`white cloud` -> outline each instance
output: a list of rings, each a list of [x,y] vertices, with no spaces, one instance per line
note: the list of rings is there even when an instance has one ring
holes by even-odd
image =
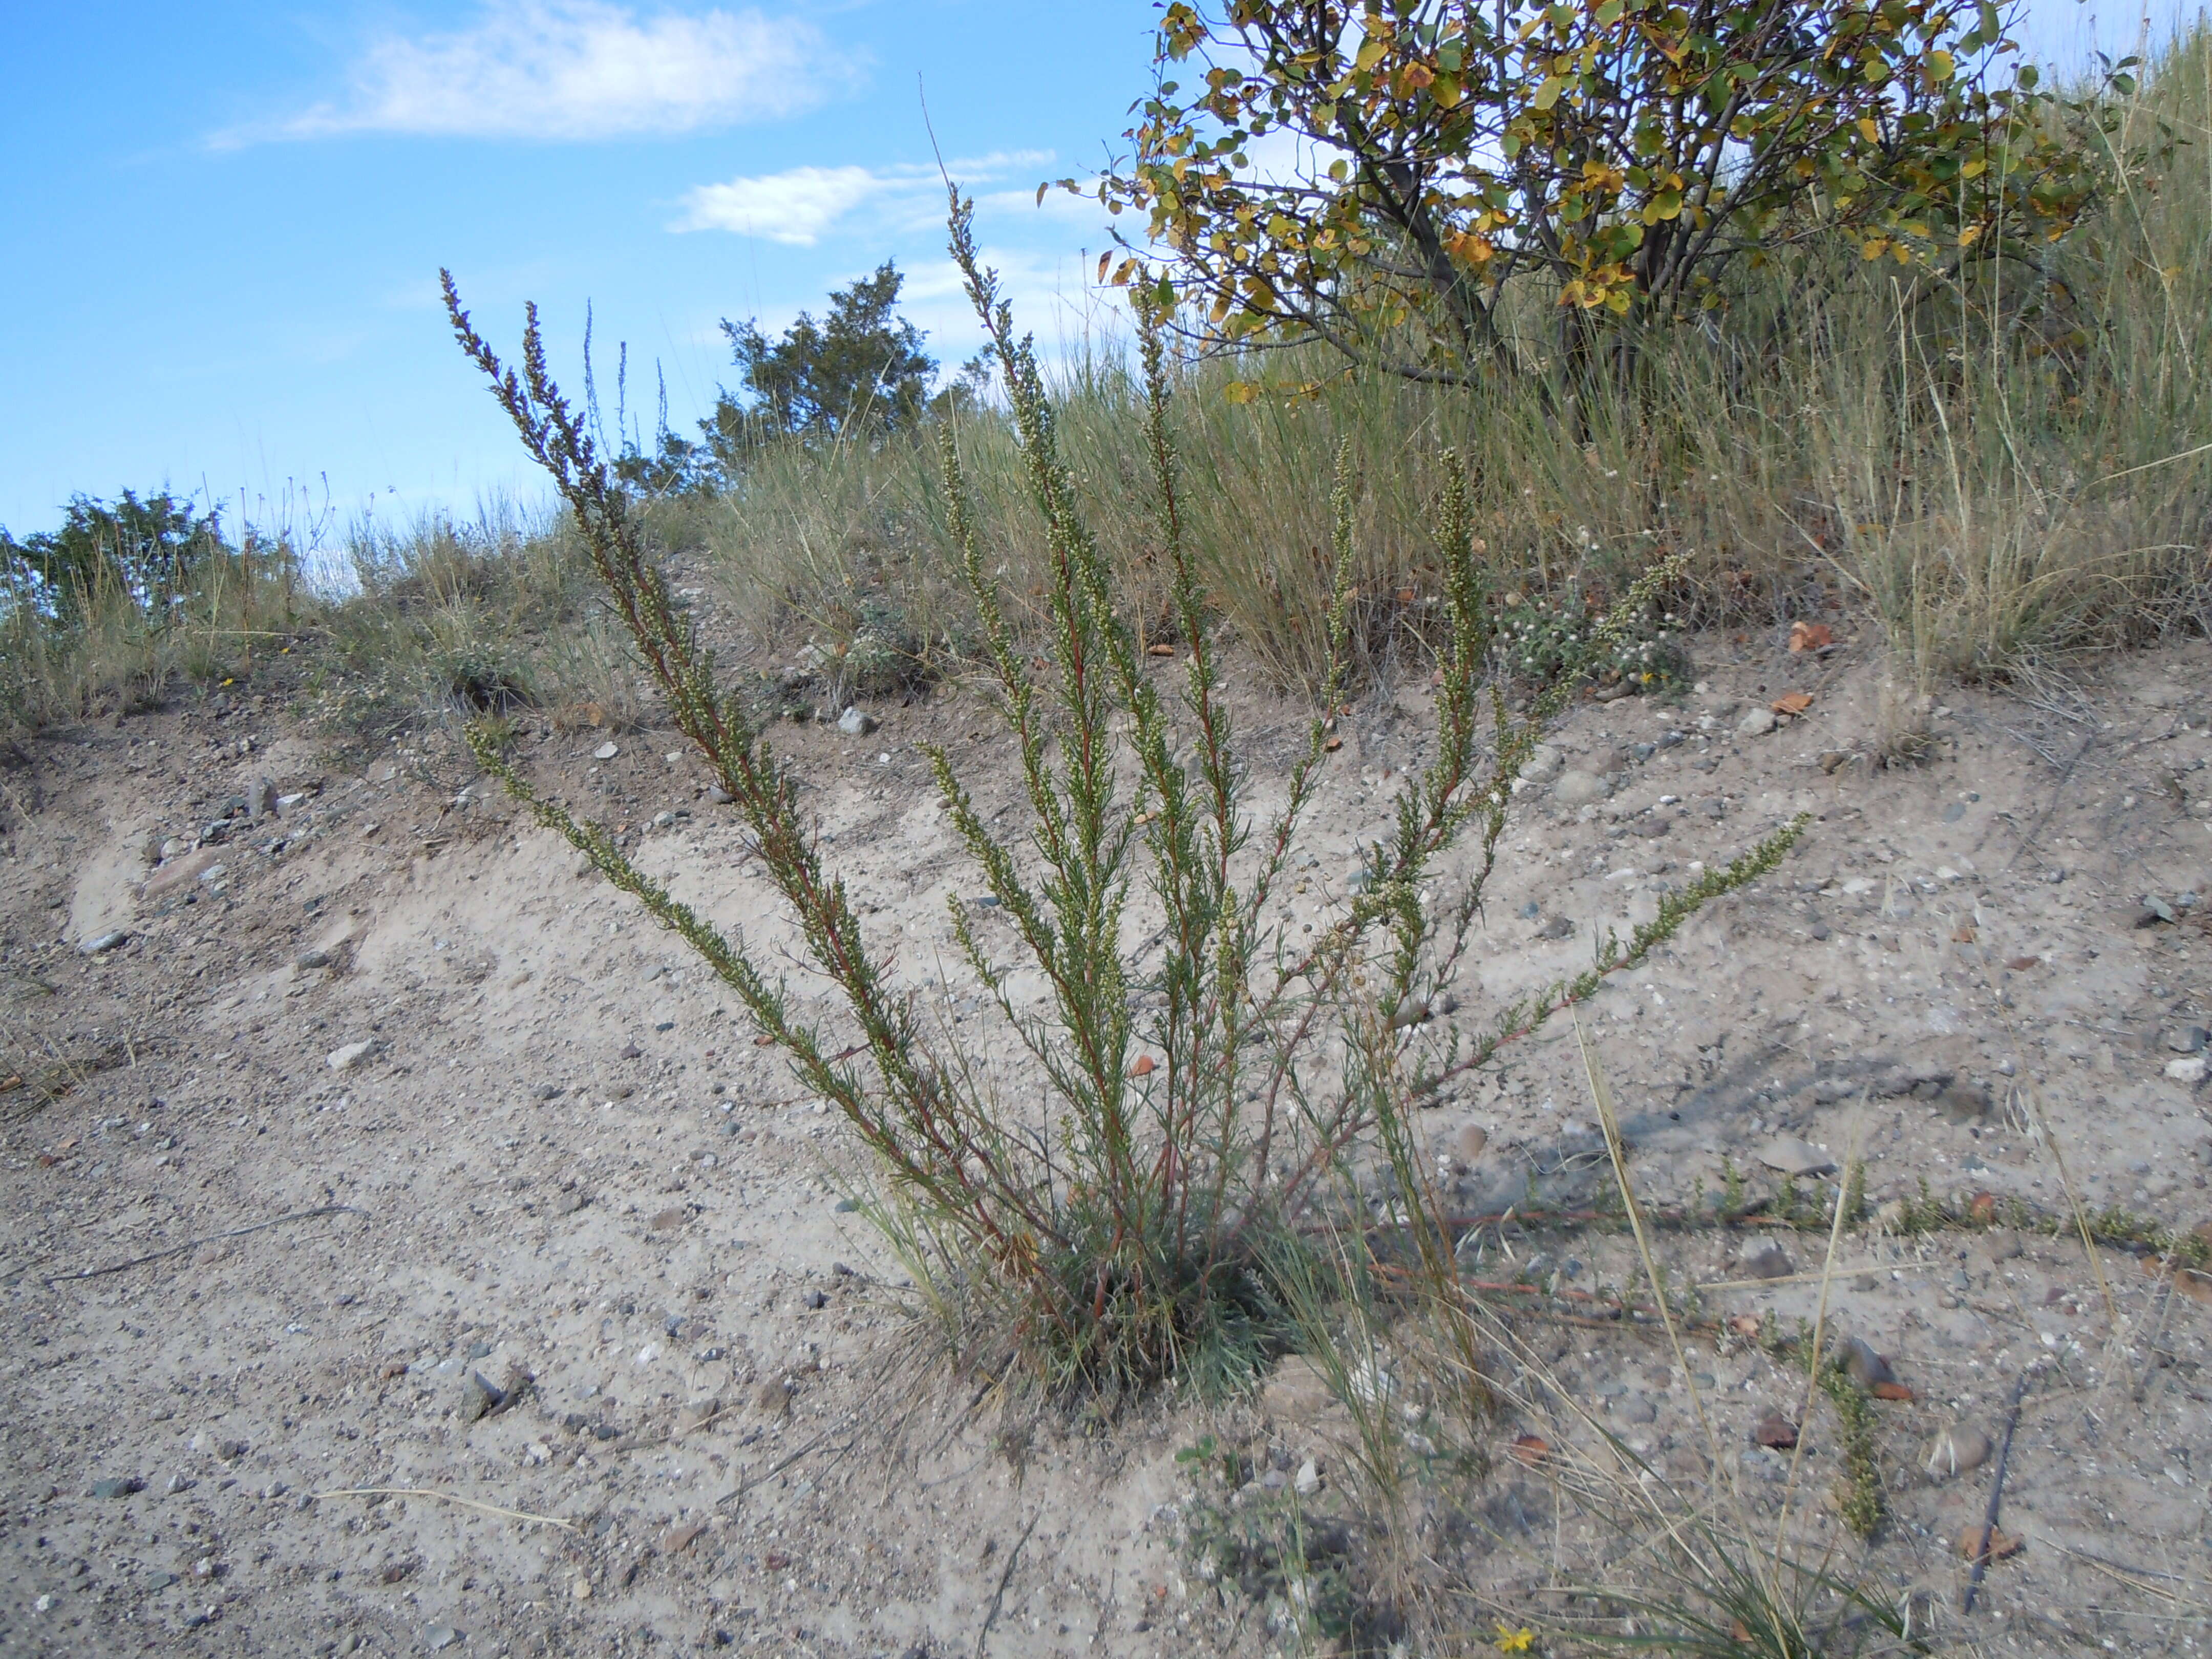
[[[364,132],[563,140],[680,132],[787,115],[817,102],[823,91],[814,70],[827,56],[819,33],[804,20],[768,17],[758,10],[640,13],[597,0],[488,0],[478,21],[458,31],[374,40],[353,70],[351,95],[268,127],[226,134],[218,143]]]
[[[944,180],[934,167],[900,166],[873,169],[851,165],[834,167],[806,167],[696,187],[683,198],[684,214],[669,227],[673,232],[720,230],[789,245],[811,247],[863,206],[870,209],[869,228],[908,230],[944,216]],[[1014,168],[1042,167],[1053,159],[1049,151],[1018,151],[951,161],[946,168],[963,186],[991,181]]]

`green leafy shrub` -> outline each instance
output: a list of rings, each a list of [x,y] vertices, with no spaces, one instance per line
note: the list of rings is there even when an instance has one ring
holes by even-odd
[[[1638,694],[1652,695],[1680,687],[1688,678],[1691,661],[1679,641],[1672,612],[1620,619],[1614,630],[1604,630],[1607,617],[1574,594],[1556,598],[1510,596],[1497,618],[1498,652],[1502,667],[1516,678],[1541,686],[1586,679]]]
[[[1619,0],[1545,6],[1532,0],[1243,0],[1219,8],[1175,0],[1157,27],[1158,89],[1139,106],[1129,160],[1098,186],[1103,201],[1142,222],[1131,244],[1173,251],[1166,275],[1154,278],[1139,251],[1117,276],[1170,283],[1217,337],[1231,342],[1306,340],[1413,375],[1455,379],[1519,365],[1517,297],[1554,308],[1569,343],[1588,343],[1600,319],[1665,322],[1721,305],[1729,270],[1840,234],[1872,258],[1928,271],[2033,248],[2075,225],[2095,204],[2112,150],[2104,110],[2057,99],[2014,58],[1997,8],[1966,0]],[[1255,163],[1254,151],[1285,141],[1288,166]]]

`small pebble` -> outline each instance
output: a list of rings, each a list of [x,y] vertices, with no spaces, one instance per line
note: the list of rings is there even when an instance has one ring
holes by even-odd
[[[1785,1175],[1802,1176],[1826,1172],[1835,1167],[1832,1161],[1824,1151],[1799,1138],[1777,1137],[1757,1153],[1759,1160],[1766,1166]]]
[[[1794,1272],[1794,1266],[1781,1245],[1771,1243],[1743,1261],[1741,1269],[1743,1277],[1763,1279],[1775,1279],[1787,1277]]]
[[[1987,1435],[1976,1429],[1966,1426],[1953,1426],[1938,1431],[1923,1463],[1931,1477],[1939,1480],[1979,1468],[1990,1456],[1992,1448]]]
[[[1771,1412],[1762,1416],[1753,1427],[1753,1440],[1756,1445],[1774,1449],[1791,1449],[1796,1445],[1799,1436],[1798,1425],[1778,1413]]]
[[[374,1039],[367,1039],[343,1045],[327,1055],[327,1064],[333,1071],[344,1072],[355,1069],[375,1054],[379,1046]]]
[[[1832,1357],[1840,1361],[1847,1375],[1862,1388],[1870,1390],[1880,1385],[1895,1382],[1896,1379],[1888,1362],[1876,1351],[1861,1339],[1850,1337],[1839,1344]]]
[[[602,762],[612,760],[620,753],[618,744],[610,741],[599,745],[593,752],[594,758]]]
[[[464,1380],[459,1410],[464,1423],[473,1423],[496,1410],[505,1401],[505,1392],[491,1383],[478,1372],[471,1370]]]

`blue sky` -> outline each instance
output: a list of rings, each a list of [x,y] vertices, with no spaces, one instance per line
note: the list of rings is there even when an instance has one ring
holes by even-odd
[[[1037,181],[1095,166],[1145,87],[1152,7],[1143,1],[720,0],[471,0],[471,3],[82,3],[0,13],[9,75],[0,108],[0,217],[11,252],[0,264],[0,524],[20,534],[52,526],[70,495],[170,487],[304,530],[327,510],[326,539],[366,510],[387,521],[427,508],[543,494],[443,325],[434,272],[450,264],[481,326],[511,350],[526,298],[541,303],[557,373],[578,381],[586,305],[592,305],[602,403],[611,405],[617,342],[629,343],[629,406],[651,428],[658,361],[679,431],[733,378],[718,320],[757,316],[772,330],[888,256],[909,274],[907,309],[949,368],[977,342],[943,255],[942,210],[921,94],[943,153],[979,199],[979,234],[1041,340],[1073,338],[1097,313],[1084,273],[1105,240],[1097,210],[1060,195],[1031,205]],[[2141,4],[2037,0],[2026,34],[2045,62],[2075,58],[2090,40],[2131,41]]]

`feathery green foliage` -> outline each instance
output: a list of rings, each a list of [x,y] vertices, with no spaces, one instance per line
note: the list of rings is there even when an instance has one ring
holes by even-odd
[[[816,1092],[836,1106],[881,1160],[900,1240],[944,1264],[985,1313],[981,1338],[1019,1351],[1051,1387],[1116,1393],[1170,1375],[1217,1385],[1243,1377],[1283,1322],[1267,1247],[1321,1204],[1345,1158],[1375,1139],[1403,1158],[1410,1102],[1446,1071],[1474,1063],[1448,1044],[1441,1066],[1421,1059],[1410,1036],[1461,962],[1505,823],[1512,781],[1573,683],[1555,682],[1518,718],[1490,688],[1491,610],[1461,466],[1448,457],[1434,530],[1444,605],[1432,759],[1398,796],[1394,831],[1369,851],[1358,890],[1318,933],[1293,933],[1279,889],[1332,746],[1328,732],[1344,691],[1355,555],[1355,477],[1340,454],[1330,499],[1332,586],[1320,702],[1272,817],[1252,813],[1221,679],[1221,642],[1189,545],[1161,313],[1140,306],[1144,440],[1167,613],[1184,645],[1182,684],[1171,695],[1154,676],[1110,557],[1087,522],[1034,350],[973,246],[969,204],[951,197],[952,249],[1004,378],[1024,486],[1042,526],[1045,658],[1017,635],[979,535],[957,428],[939,435],[940,484],[981,657],[1018,757],[1027,835],[1018,842],[993,828],[941,748],[928,750],[943,807],[1013,936],[1008,947],[956,901],[951,935],[1012,1033],[1034,1109],[1003,1107],[981,1057],[927,1026],[872,951],[798,801],[797,780],[672,600],[630,499],[550,378],[533,312],[518,370],[504,368],[445,284],[454,331],[570,507],[591,563],[679,729],[714,769],[799,926],[810,961],[841,993],[852,1042],[808,1019],[751,957],[514,772],[485,726],[470,732],[477,761],[709,962]],[[1772,866],[1795,828],[1681,896],[1558,996],[1571,1000],[1666,937],[1698,904]],[[1423,894],[1438,857],[1470,836],[1477,846],[1463,891],[1449,904]],[[1636,615],[1674,570],[1662,562],[1627,593],[1623,612]],[[1016,999],[1010,955],[1044,987],[1041,1011]],[[1157,912],[1157,945],[1132,943],[1131,903]],[[1515,1011],[1523,1030],[1548,1015],[1550,1001]],[[1604,647],[1628,624],[1608,617],[1594,632]]]

